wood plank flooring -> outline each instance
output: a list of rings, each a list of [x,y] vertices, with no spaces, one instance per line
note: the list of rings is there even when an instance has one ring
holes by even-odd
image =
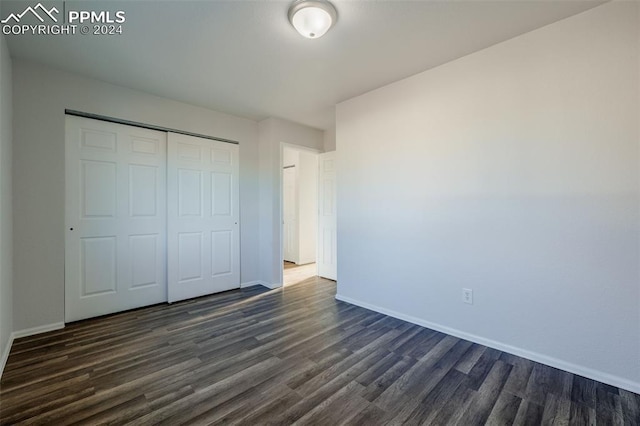
[[[313,277],[278,291],[258,286],[170,305],[160,305],[69,325],[64,329],[15,341],[0,384],[0,423],[5,424],[122,424],[145,425],[157,424],[328,425],[446,425],[511,425],[564,424],[587,425],[640,425],[640,395],[613,387],[335,300],[335,282]]]
[[[284,286],[293,285],[311,278],[316,276],[317,268],[316,264],[314,263],[302,265],[297,265],[293,263],[285,261],[284,266],[283,282]]]

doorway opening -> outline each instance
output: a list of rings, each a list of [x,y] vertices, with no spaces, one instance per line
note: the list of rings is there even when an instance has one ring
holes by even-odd
[[[283,279],[282,284],[286,286],[305,282],[317,275],[317,265],[318,203],[318,152],[289,145],[283,145],[282,154],[282,258]]]

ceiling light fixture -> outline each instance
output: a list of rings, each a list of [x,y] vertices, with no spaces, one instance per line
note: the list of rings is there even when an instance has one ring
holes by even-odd
[[[296,30],[304,37],[313,39],[318,38],[325,34],[333,25],[336,21],[337,17],[337,13],[335,8],[329,1],[323,0],[296,0],[290,7],[288,13],[289,20]]]

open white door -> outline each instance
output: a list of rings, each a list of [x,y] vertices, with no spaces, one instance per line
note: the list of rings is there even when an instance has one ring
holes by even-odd
[[[336,235],[336,186],[335,151],[318,155],[319,172],[318,177],[319,186],[318,203],[318,238],[317,259],[318,275],[333,280],[337,280]]]
[[[66,116],[65,181],[66,188],[65,235],[65,320],[69,322],[167,301],[165,260],[166,246],[166,133],[74,116]]]
[[[173,302],[240,287],[239,206],[239,154],[238,145],[178,134],[168,133],[168,173],[167,177],[168,201],[168,301]]]

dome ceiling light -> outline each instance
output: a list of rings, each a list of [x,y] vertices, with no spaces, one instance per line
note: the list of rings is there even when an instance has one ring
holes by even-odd
[[[335,8],[329,1],[321,0],[298,0],[291,5],[288,12],[288,16],[289,20],[293,26],[302,36],[312,39],[318,38],[325,34],[335,23],[337,19],[337,13]]]

